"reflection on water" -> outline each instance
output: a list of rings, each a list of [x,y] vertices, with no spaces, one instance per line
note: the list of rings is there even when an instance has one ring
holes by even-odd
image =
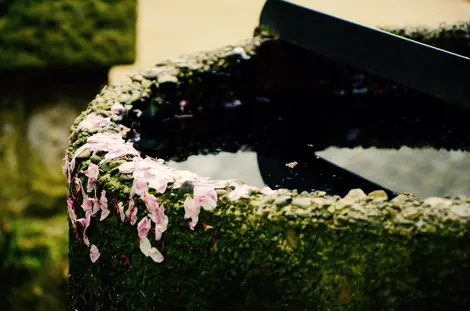
[[[470,175],[468,171],[470,167],[470,153],[466,152],[429,149],[414,149],[403,147],[398,150],[382,150],[374,148],[365,149],[359,148],[350,149],[336,148],[330,148],[317,154],[326,159],[362,176],[394,190],[411,192],[420,197],[470,195]]]
[[[444,102],[326,59],[307,51],[280,41],[271,41],[262,46],[256,58],[225,70],[214,75],[207,75],[204,70],[195,72],[190,83],[179,85],[171,81],[158,84],[149,98],[135,102],[123,121],[126,126],[133,129],[128,135],[143,154],[178,161],[171,166],[193,171],[200,175],[218,179],[240,179],[251,185],[304,190],[323,190],[333,194],[345,195],[350,189],[361,188],[366,192],[381,189],[393,194],[400,191],[411,192],[419,197],[470,194],[470,181],[463,172],[470,167],[470,162],[464,153],[417,149],[426,146],[470,151],[470,130],[467,125],[468,111],[461,107],[449,105]],[[376,146],[382,149],[325,149],[331,146],[342,147]],[[143,76],[153,81],[156,75],[148,72]],[[295,168],[287,167],[290,162],[299,162]],[[416,149],[401,148],[397,151],[392,149],[408,146]]]
[[[252,186],[263,187],[264,183],[259,170],[257,162],[257,157],[255,152],[240,152],[236,153],[220,152],[219,154],[197,155],[191,156],[185,161],[181,162],[169,161],[168,165],[174,168],[192,171],[200,176],[209,177],[212,179],[239,179]]]
[[[348,149],[342,148],[331,148],[317,153],[317,155],[339,166],[393,191],[404,191],[414,193],[417,197],[470,195],[470,174],[465,174],[466,169],[470,168],[470,157],[468,153],[456,151],[402,148],[398,150],[382,150],[374,148],[365,149],[361,148]],[[190,156],[185,162],[168,161],[169,166],[194,172],[201,176],[210,177],[214,179],[240,179],[253,186],[261,187],[267,184],[273,188],[280,186],[285,187],[303,185],[327,191],[331,189],[332,179],[344,176],[349,176],[327,169],[328,176],[321,172],[322,176],[305,175],[305,170],[302,162],[292,168],[284,165],[283,178],[273,184],[263,178],[271,179],[275,175],[281,173],[279,165],[269,163],[272,171],[262,175],[258,166],[257,153],[248,151],[235,153],[223,152],[216,154]],[[344,183],[348,189],[358,187],[369,188],[374,186],[361,184],[360,180],[355,180]],[[331,191],[344,195],[343,191]],[[324,182],[318,186],[320,180]]]

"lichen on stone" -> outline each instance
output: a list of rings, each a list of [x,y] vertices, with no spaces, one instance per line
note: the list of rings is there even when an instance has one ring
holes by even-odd
[[[470,22],[457,22],[459,23],[449,24],[443,23],[438,29],[421,26],[422,27],[416,27],[394,28],[388,27],[382,29],[384,30],[400,36],[404,37],[452,52],[458,54],[468,57],[470,57],[470,44],[468,43],[470,39]]]
[[[68,206],[70,222],[70,251],[69,310],[221,310],[421,310],[462,309],[470,304],[470,287],[467,280],[470,269],[468,257],[470,198],[462,197],[454,199],[434,198],[420,200],[403,194],[391,199],[382,191],[367,193],[354,188],[344,198],[320,191],[302,192],[292,189],[257,189],[238,180],[213,180],[168,167],[163,159],[146,156],[134,146],[144,133],[138,132],[129,118],[132,113],[140,117],[146,114],[139,107],[150,103],[168,119],[165,109],[181,110],[173,117],[176,121],[193,118],[184,111],[189,103],[196,103],[195,112],[217,104],[197,100],[203,94],[193,87],[209,83],[212,90],[228,81],[236,85],[240,72],[254,66],[261,46],[272,39],[256,37],[238,45],[170,60],[130,77],[128,84],[105,87],[73,124],[63,172],[68,176]],[[220,92],[218,102],[228,109],[236,109],[238,100],[229,87]]]

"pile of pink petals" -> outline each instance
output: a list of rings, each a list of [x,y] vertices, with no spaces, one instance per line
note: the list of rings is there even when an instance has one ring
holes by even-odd
[[[85,217],[78,219],[72,198],[67,199],[68,214],[74,229],[79,223],[83,229],[83,242],[90,247],[90,258],[92,262],[96,262],[100,256],[99,248],[90,242],[86,234],[92,217],[99,217],[99,221],[103,221],[110,215],[106,190],[98,191],[96,183],[100,175],[100,166],[113,160],[122,159],[128,160],[118,167],[120,173],[131,175],[132,185],[129,197],[128,203],[116,202],[115,206],[116,212],[122,222],[129,222],[132,226],[137,225],[138,239],[141,253],[157,262],[162,262],[164,258],[160,251],[152,245],[149,235],[153,225],[155,235],[154,240],[159,241],[167,228],[169,220],[165,212],[165,208],[153,193],[157,195],[165,192],[169,186],[173,189],[179,188],[186,182],[190,182],[193,186],[193,193],[187,196],[184,203],[184,218],[190,220],[189,226],[193,231],[198,222],[201,209],[209,211],[216,208],[218,200],[216,189],[221,189],[229,187],[233,189],[228,195],[228,199],[233,201],[243,198],[249,198],[250,192],[260,192],[266,194],[272,194],[277,192],[266,187],[260,190],[235,180],[212,180],[200,177],[188,171],[174,169],[167,166],[162,159],[142,158],[131,142],[125,142],[120,134],[103,132],[95,134],[87,139],[86,143],[78,148],[69,160],[69,154],[64,157],[63,171],[75,188],[80,190],[83,198],[82,207]],[[84,186],[78,177],[72,178],[78,156],[86,150],[93,155],[104,153],[101,162],[97,164],[90,163],[82,173],[87,180]],[[77,130],[91,130],[106,127],[109,123],[109,119],[91,114],[78,125]],[[144,209],[145,216],[138,220],[138,208]],[[144,206],[137,206],[135,198],[140,198]]]

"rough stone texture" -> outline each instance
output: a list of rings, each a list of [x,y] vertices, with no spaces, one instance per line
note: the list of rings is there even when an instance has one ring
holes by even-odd
[[[99,0],[82,1],[70,0],[59,0],[55,1],[43,0],[32,1],[14,0],[0,2],[0,66],[0,70],[23,68],[44,68],[48,66],[74,66],[85,67],[104,66],[109,67],[113,65],[133,63],[135,58],[136,23],[136,0],[115,0],[111,1]]]
[[[219,200],[216,210],[201,212],[199,224],[194,231],[188,230],[183,210],[186,191],[179,191],[170,186],[163,194],[153,193],[164,206],[171,222],[161,241],[156,243],[165,256],[165,261],[157,264],[139,252],[135,227],[119,220],[119,211],[112,209],[107,219],[100,222],[93,216],[86,234],[100,248],[101,256],[95,264],[90,261],[90,250],[82,243],[83,229],[72,219],[70,230],[70,265],[69,310],[146,310],[154,308],[178,310],[221,310],[277,310],[420,310],[463,309],[469,306],[470,288],[467,280],[470,269],[468,255],[470,199],[466,197],[452,199],[432,198],[422,201],[403,194],[390,201],[381,191],[367,194],[356,188],[343,198],[321,192],[305,193],[283,190],[275,194],[261,194],[255,189],[245,198],[232,202],[230,198],[237,188],[218,189]],[[68,149],[68,160],[72,162],[78,148],[97,132],[119,133],[120,118],[113,118],[114,122],[92,131],[79,129],[78,125],[92,113],[108,117],[115,102],[121,103],[128,110],[155,98],[158,110],[200,94],[191,89],[195,84],[201,87],[208,78],[212,87],[228,76],[236,76],[242,65],[256,57],[256,40],[242,44],[236,49],[232,46],[209,53],[200,53],[164,63],[132,77],[132,83],[105,88],[74,123],[72,139]],[[86,183],[85,171],[90,163],[99,163],[98,192],[105,189],[109,203],[127,206],[133,178],[120,173],[117,166],[133,157],[129,155],[117,161],[99,162],[102,156],[80,151],[75,167],[70,166],[69,196],[79,219],[86,213],[80,208],[85,198],[76,185]],[[145,205],[138,199],[139,220],[145,215]],[[210,104],[204,103],[199,108],[207,109]]]
[[[470,22],[461,22],[453,24],[444,24],[437,28],[432,28],[421,26],[421,27],[391,28],[385,28],[383,29],[397,35],[412,39],[420,42],[465,56],[470,57]]]

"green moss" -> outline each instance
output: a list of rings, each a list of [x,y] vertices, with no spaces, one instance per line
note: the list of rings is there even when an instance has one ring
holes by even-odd
[[[431,198],[421,202],[403,194],[390,201],[382,191],[367,194],[355,189],[343,198],[320,192],[302,193],[286,190],[274,196],[253,192],[248,199],[229,201],[230,188],[218,190],[219,200],[215,211],[202,211],[197,227],[192,232],[183,218],[184,192],[169,187],[164,194],[156,194],[171,222],[161,241],[151,243],[165,255],[165,260],[158,264],[143,255],[139,248],[136,227],[121,221],[114,208],[109,217],[101,222],[93,218],[87,232],[91,242],[99,247],[101,256],[95,264],[90,261],[89,250],[73,229],[69,229],[69,310],[346,310],[464,310],[470,306],[470,261],[469,198],[448,199]],[[233,46],[207,53],[201,53],[161,64],[148,72],[132,77],[133,84],[106,87],[72,125],[73,134],[69,149],[69,159],[91,134],[87,131],[76,131],[78,123],[93,112],[105,115],[117,100],[125,105],[138,105],[150,97],[171,98],[170,105],[179,104],[179,99],[200,96],[198,87],[208,78],[212,91],[216,82],[227,83],[227,76],[235,77],[251,63],[264,40],[257,38],[240,45],[247,54],[233,53]],[[131,181],[121,177],[112,164],[100,164],[98,191],[105,190],[111,207],[120,202],[128,204]],[[68,189],[79,218],[83,216],[81,193],[71,184]],[[83,172],[92,160],[85,157],[78,161],[72,176],[86,182]],[[136,199],[140,220],[145,214],[143,201]],[[100,130],[116,132],[119,120]],[[172,90],[182,97],[172,98]]]
[[[31,67],[60,66],[107,66],[132,63],[135,58],[136,20],[137,0],[115,0],[111,1],[99,0],[86,1],[66,0],[51,1],[45,0],[31,1],[16,0],[7,2],[8,9],[7,14],[0,16],[0,64],[0,69],[9,69]]]
[[[452,52],[465,56],[470,57],[470,22],[460,22],[453,24],[443,24],[437,29],[425,27],[407,27],[399,29],[397,28],[385,28],[385,30],[395,34],[401,36]]]
[[[63,288],[66,284],[66,275],[68,267],[67,258],[67,245],[68,241],[66,233],[67,227],[64,222],[65,216],[61,215],[44,219],[27,218],[8,221],[8,229],[2,229],[3,235],[8,234],[10,238],[7,244],[0,240],[0,275],[2,280],[8,284],[6,289],[2,291],[2,303],[8,306],[6,310],[18,311],[27,310],[41,311],[46,310],[64,310],[66,301]]]
[[[165,261],[159,265],[142,255],[139,249],[135,227],[120,222],[118,214],[103,222],[94,221],[87,233],[93,243],[100,246],[101,257],[95,265],[90,262],[88,248],[70,232],[70,310],[146,310],[158,308],[165,310],[281,310],[437,310],[450,306],[456,309],[468,304],[468,286],[456,288],[454,284],[465,284],[470,268],[468,261],[468,231],[459,225],[447,224],[445,229],[418,230],[413,223],[386,227],[387,219],[394,218],[392,212],[385,212],[373,220],[362,220],[351,217],[341,218],[347,210],[352,214],[354,209],[347,208],[341,212],[328,213],[328,206],[311,205],[314,211],[306,218],[290,216],[280,208],[268,204],[261,206],[258,194],[234,204],[222,199],[214,213],[204,212],[195,231],[190,231],[183,219],[183,196],[171,190],[158,198],[166,207],[171,224],[162,241],[154,245],[165,254]],[[108,174],[99,179],[103,189],[121,190],[107,197],[121,201],[129,192],[129,187],[115,189],[116,181]],[[394,206],[365,200],[360,204],[377,213],[375,206]],[[458,230],[463,237],[450,233],[451,228]],[[270,212],[260,214],[260,207]],[[139,211],[146,210],[140,202]]]

